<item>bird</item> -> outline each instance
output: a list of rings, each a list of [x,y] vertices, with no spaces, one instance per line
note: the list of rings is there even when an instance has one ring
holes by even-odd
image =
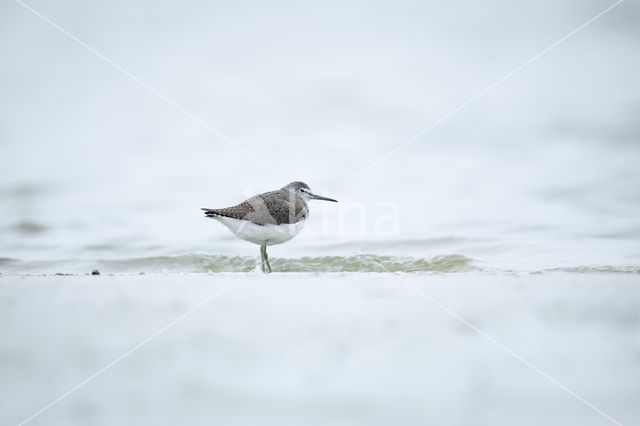
[[[294,181],[277,190],[258,194],[235,206],[215,209],[211,208],[202,208],[207,218],[213,218],[228,228],[234,235],[243,240],[259,245],[261,257],[261,268],[264,273],[272,273],[267,253],[267,246],[285,243],[295,237],[303,228],[309,215],[308,200],[322,200],[332,202],[337,202],[337,200],[312,193],[309,186],[305,183],[300,181]]]

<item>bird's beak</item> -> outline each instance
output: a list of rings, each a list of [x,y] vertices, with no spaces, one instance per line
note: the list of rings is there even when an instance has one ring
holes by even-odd
[[[334,202],[338,202],[337,200],[330,198],[318,195],[308,192],[308,196],[309,195],[311,199],[321,200]]]

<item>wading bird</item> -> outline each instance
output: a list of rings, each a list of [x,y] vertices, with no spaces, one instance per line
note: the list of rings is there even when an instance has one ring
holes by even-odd
[[[201,208],[205,213],[206,217],[215,219],[230,229],[233,234],[244,240],[260,245],[262,271],[270,274],[271,268],[266,250],[267,246],[281,244],[290,240],[302,230],[309,215],[308,200],[320,200],[337,202],[337,200],[313,194],[308,185],[297,180],[277,190],[256,195],[235,206],[217,209]]]

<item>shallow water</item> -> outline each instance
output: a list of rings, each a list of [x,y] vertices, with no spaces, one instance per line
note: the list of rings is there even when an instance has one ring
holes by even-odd
[[[496,273],[524,273],[529,274],[559,272],[584,273],[617,273],[640,274],[640,266],[607,266],[595,267],[591,266],[559,267],[542,269],[516,270],[475,260],[461,255],[442,255],[431,258],[420,258],[361,254],[353,256],[330,256],[291,258],[273,258],[270,262],[274,271],[280,273],[294,272],[303,273],[364,273],[368,272],[389,273],[464,273],[473,272]],[[258,271],[259,260],[253,257],[195,254],[188,255],[99,260],[22,261],[4,258],[0,259],[0,265],[5,275],[90,275],[89,271],[97,271],[101,274],[154,274],[233,273]]]
[[[4,267],[5,273],[52,273],[62,270],[68,273],[97,270],[108,273],[182,273],[225,272],[249,272],[255,270],[257,263],[255,258],[244,256],[204,255],[192,254],[194,255],[170,256],[90,261],[46,261],[24,262],[11,259],[0,259],[0,266]],[[430,259],[384,256],[363,254],[355,256],[304,257],[295,259],[275,258],[270,262],[275,271],[280,272],[466,272],[480,270],[471,259],[457,255],[440,256]]]
[[[265,425],[567,425],[640,424],[638,343],[640,262],[640,51],[639,3],[626,0],[491,89],[494,84],[614,3],[609,0],[349,1],[131,1],[25,0],[31,7],[115,63],[116,68],[14,1],[0,2],[0,392],[0,424],[42,424]],[[254,194],[275,189],[293,180],[305,180],[315,192],[340,200],[339,204],[312,203],[307,227],[290,243],[268,248],[274,273],[265,277],[258,269],[258,247],[236,239],[220,224],[204,218],[199,208],[231,206]]]

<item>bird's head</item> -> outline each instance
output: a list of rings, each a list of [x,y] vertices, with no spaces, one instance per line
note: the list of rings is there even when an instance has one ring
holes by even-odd
[[[306,183],[299,181],[295,181],[282,188],[287,189],[295,193],[295,195],[299,196],[305,200],[322,200],[326,201],[337,202],[337,200],[312,193],[309,187]]]

